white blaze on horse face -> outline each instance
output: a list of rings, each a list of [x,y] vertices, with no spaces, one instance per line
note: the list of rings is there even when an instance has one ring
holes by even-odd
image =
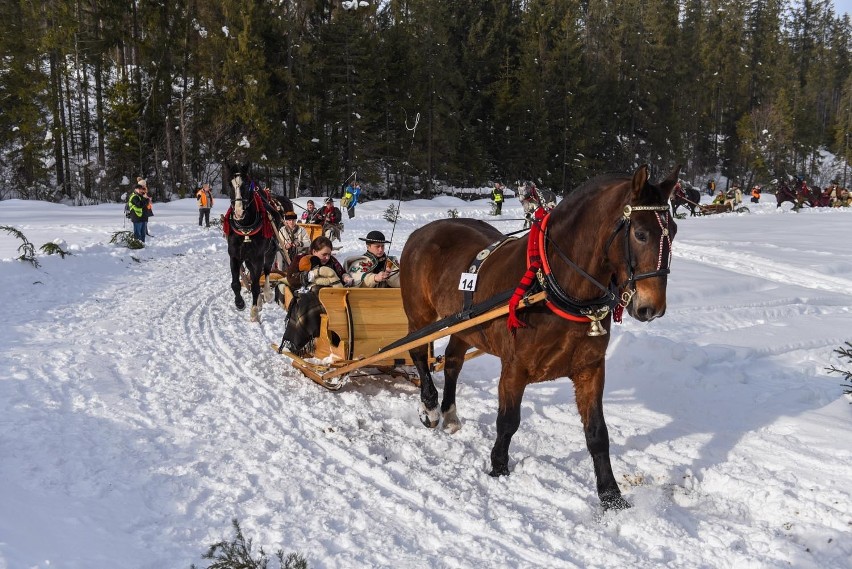
[[[234,207],[232,217],[238,221],[242,220],[245,214],[245,209],[243,206],[243,202],[238,198],[234,203]]]
[[[245,210],[244,205],[241,199],[242,197],[240,190],[242,183],[241,175],[237,174],[231,181],[231,184],[234,189],[235,202],[232,216],[236,221],[242,220],[245,214]]]

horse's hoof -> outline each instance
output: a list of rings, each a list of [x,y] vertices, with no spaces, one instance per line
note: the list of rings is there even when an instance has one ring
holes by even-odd
[[[493,477],[508,476],[510,473],[508,465],[502,465],[498,466],[493,464],[491,472],[489,472],[489,476]]]
[[[235,301],[235,305],[237,309],[241,311],[245,309],[246,306],[245,301],[240,298]]]
[[[419,415],[420,420],[422,424],[428,428],[434,428],[438,425],[440,416],[439,411],[437,407],[431,410],[426,409],[425,405],[421,401],[421,407]]]
[[[443,430],[449,434],[453,434],[461,429],[461,424],[457,414],[455,405],[452,405],[448,411],[443,414]]]
[[[253,306],[250,313],[250,320],[253,322],[259,322],[259,314],[260,310],[257,306]]]
[[[601,504],[605,512],[611,510],[618,511],[628,509],[633,506],[619,494],[612,494],[601,496]]]

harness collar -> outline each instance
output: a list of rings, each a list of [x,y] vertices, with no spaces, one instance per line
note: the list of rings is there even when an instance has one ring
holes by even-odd
[[[547,295],[545,302],[546,306],[555,314],[563,318],[577,322],[590,322],[600,314],[605,317],[609,310],[616,305],[616,297],[613,291],[601,284],[558,250],[558,246],[554,245],[562,258],[586,279],[605,291],[603,296],[587,301],[583,301],[570,296],[558,283],[552,271],[548,257],[547,242],[554,243],[549,238],[549,222],[551,214],[549,213],[541,220],[541,231],[538,236],[538,252],[541,259],[541,265],[536,274],[538,284]]]

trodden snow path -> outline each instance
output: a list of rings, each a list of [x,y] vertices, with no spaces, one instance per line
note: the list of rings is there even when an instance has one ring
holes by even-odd
[[[569,379],[529,387],[526,394],[521,427],[510,448],[512,476],[494,480],[487,475],[496,414],[498,360],[488,355],[466,363],[458,390],[461,431],[453,435],[422,427],[417,417],[420,391],[402,380],[355,377],[338,393],[328,393],[303,377],[268,348],[283,331],[284,311],[266,304],[259,325],[233,307],[224,239],[190,224],[193,201],[160,205],[149,248],[135,253],[96,239],[65,259],[45,258],[41,270],[7,260],[0,267],[5,337],[0,339],[0,567],[148,568],[203,566],[200,556],[210,544],[231,537],[230,519],[237,518],[257,548],[302,552],[312,567],[849,567],[852,481],[849,405],[835,377],[823,372],[830,350],[849,338],[852,262],[837,249],[822,263],[807,263],[812,247],[761,248],[776,219],[800,222],[811,232],[827,227],[826,241],[843,234],[842,225],[808,224],[812,216],[785,213],[680,221],[666,317],[647,325],[630,320],[614,330],[609,352],[605,404],[614,469],[634,509],[601,516],[591,467]],[[408,216],[396,229],[397,244],[423,222],[446,215],[447,203],[468,215],[482,215],[472,204],[450,200],[404,204]],[[346,226],[344,253],[358,252],[355,236],[389,225],[381,219],[389,202],[368,202]],[[752,226],[727,246],[704,236]],[[93,216],[73,223],[97,235],[102,220]],[[24,232],[37,233],[40,226],[33,221]]]

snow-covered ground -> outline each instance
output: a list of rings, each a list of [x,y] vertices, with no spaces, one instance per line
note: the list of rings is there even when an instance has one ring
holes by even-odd
[[[301,552],[313,568],[498,568],[535,567],[852,568],[852,409],[840,376],[826,374],[825,365],[842,364],[832,352],[852,337],[852,210],[776,210],[769,195],[747,215],[727,214],[680,220],[665,317],[645,325],[629,318],[612,330],[605,401],[614,470],[633,509],[602,515],[569,379],[535,385],[526,390],[521,428],[510,446],[511,476],[493,480],[487,473],[495,429],[498,359],[487,355],[468,362],[460,378],[458,411],[464,427],[454,435],[422,427],[417,417],[419,391],[399,379],[357,377],[336,393],[327,392],[297,373],[268,344],[280,341],[285,312],[268,304],[258,325],[233,307],[225,242],[218,230],[198,228],[194,199],[156,205],[148,248],[134,252],[108,242],[123,223],[122,204],[77,208],[38,202],[0,201],[0,224],[17,227],[36,247],[59,238],[72,257],[40,256],[41,268],[13,260],[20,241],[0,233],[0,569],[189,568],[215,542],[233,538],[231,520],[236,517],[256,548]],[[347,224],[340,257],[359,253],[369,229],[394,234],[390,253],[398,255],[412,230],[455,209],[463,216],[484,218],[507,232],[521,227],[518,200],[507,200],[502,221],[487,216],[488,204],[448,198],[401,203],[401,218],[395,230],[382,217],[390,201],[367,202]],[[226,200],[217,200],[214,217],[225,211]]]

